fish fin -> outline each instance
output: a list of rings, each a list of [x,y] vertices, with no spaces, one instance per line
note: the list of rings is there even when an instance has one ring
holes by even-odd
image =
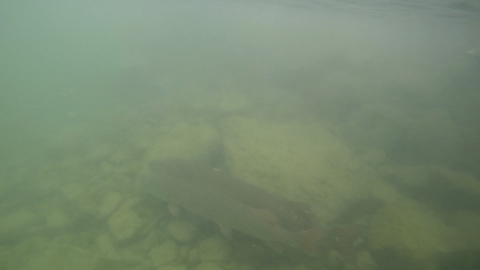
[[[318,241],[320,240],[323,235],[324,229],[320,227],[319,227],[298,233],[299,236],[301,241],[300,246],[299,248],[305,253],[313,257],[317,256],[319,251],[317,245]]]
[[[168,204],[168,209],[171,214],[176,217],[180,216],[181,211],[180,207],[177,206],[172,204]]]
[[[220,224],[219,223],[220,230],[224,236],[228,238],[230,240],[232,240],[233,236],[233,230],[230,228],[224,225]]]
[[[253,209],[254,213],[259,216],[263,219],[265,220],[271,225],[275,227],[278,226],[278,222],[277,218],[271,210],[265,209]]]

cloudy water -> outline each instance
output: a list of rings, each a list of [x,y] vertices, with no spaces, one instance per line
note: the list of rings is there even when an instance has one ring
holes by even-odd
[[[304,0],[252,1],[9,1],[0,2],[0,269],[163,270],[376,269],[480,269],[480,54],[480,4],[474,0],[362,1],[308,1]],[[159,163],[172,164],[172,172],[148,166]]]

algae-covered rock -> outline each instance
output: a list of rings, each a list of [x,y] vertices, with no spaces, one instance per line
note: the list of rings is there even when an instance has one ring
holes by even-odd
[[[362,157],[363,161],[372,166],[376,166],[383,163],[386,159],[386,154],[380,149],[372,148],[368,148],[370,149],[367,149]]]
[[[109,233],[105,233],[98,236],[95,240],[95,244],[99,251],[99,255],[103,258],[117,260],[115,259],[120,259],[120,255],[117,253],[115,245],[115,240]]]
[[[0,226],[0,240],[2,240],[18,236],[24,235],[32,225],[38,220],[38,216],[30,211],[26,210],[20,210],[20,211],[4,216],[0,217],[1,221]]]
[[[345,264],[345,259],[341,254],[336,251],[332,249],[327,254],[326,258],[330,266],[335,269],[339,268],[343,265]]]
[[[87,154],[84,156],[86,162],[91,162],[93,163],[105,160],[111,155],[112,151],[112,146],[108,144],[99,144],[94,148]]]
[[[227,261],[230,257],[230,246],[223,237],[219,236],[214,236],[200,242],[198,248],[198,256],[200,260],[204,262],[213,261]]]
[[[456,236],[455,240],[458,246],[462,248],[472,250],[476,250],[480,251],[480,213],[477,211],[461,211],[453,215],[449,224],[458,231],[457,238]]]
[[[223,126],[224,146],[229,167],[234,175],[271,192],[283,195],[294,200],[304,201],[312,205],[318,217],[325,220],[331,220],[350,203],[368,195],[370,183],[379,178],[375,171],[361,159],[355,157],[349,147],[341,141],[329,127],[316,124],[307,124],[290,122],[282,123],[275,123],[238,117],[232,117],[225,121]]]
[[[248,107],[248,103],[247,101],[240,93],[231,91],[231,92],[224,93],[224,94],[219,97],[218,106],[218,110],[225,113],[234,112],[236,112],[244,110]]]
[[[87,250],[75,247],[67,246],[69,247],[57,246],[31,255],[25,258],[25,265],[20,269],[25,270],[43,270],[47,269],[52,270],[62,270],[66,269],[73,270],[90,270],[95,268],[99,258]]]
[[[198,250],[197,248],[193,248],[195,249],[190,249],[187,256],[188,262],[193,265],[199,263],[200,261]]]
[[[480,210],[480,183],[476,178],[469,174],[464,172],[453,171],[440,166],[419,165],[415,166],[390,166],[386,165],[378,168],[379,173],[383,175],[386,183],[394,188],[400,193],[412,199],[437,208],[448,213],[465,210],[474,211]]]
[[[379,267],[369,252],[365,251],[361,251],[357,256],[357,263],[358,269],[363,270],[374,270],[379,269]]]
[[[187,243],[191,241],[195,235],[196,229],[196,227],[191,223],[181,219],[174,219],[168,224],[167,229],[167,231],[171,237],[180,242],[181,243]]]
[[[402,201],[390,205],[379,211],[372,220],[369,241],[370,248],[375,251],[390,249],[407,256],[414,260],[420,260],[425,259],[433,255],[451,251],[449,240],[452,236],[452,231],[438,218],[427,208],[417,203],[409,201]]]
[[[98,210],[97,203],[93,200],[91,196],[80,184],[71,183],[62,187],[61,190],[63,196],[65,200],[74,205],[82,212],[92,215],[96,215]]]
[[[101,172],[102,176],[110,176],[114,172],[114,168],[110,163],[105,161],[101,163]]]
[[[89,196],[81,196],[76,202],[77,209],[84,213],[95,216],[98,212],[98,206],[96,202]]]
[[[126,145],[123,146],[119,149],[113,154],[111,158],[114,164],[120,164],[131,159],[131,157],[130,148]]]
[[[220,266],[213,262],[204,262],[192,269],[197,270],[222,270],[225,268],[220,267]]]
[[[243,270],[253,270],[257,269],[252,265],[250,264],[247,263],[249,262],[243,263],[234,262],[228,265],[228,269]]]
[[[108,217],[110,215],[118,208],[120,204],[123,200],[123,197],[120,193],[112,191],[113,192],[108,193],[101,201],[99,205],[99,209],[98,213],[100,218]]]
[[[385,106],[385,104],[377,103],[365,105],[351,116],[346,128],[345,132],[349,138],[354,144],[372,147],[384,150],[389,157],[401,162],[408,162],[414,164],[450,164],[461,157],[461,133],[459,128],[448,112],[438,109],[431,110],[427,109],[420,110],[412,117],[402,109],[396,106]],[[424,96],[431,100],[431,94]]]
[[[150,270],[154,269],[151,261],[150,260],[146,260],[139,264],[134,267],[127,269],[130,270]],[[161,269],[160,267],[159,269]]]
[[[143,166],[137,175],[137,183],[142,181],[140,180],[150,173],[147,163],[152,160],[162,160],[170,158],[195,159],[202,159],[207,160],[213,158],[216,154],[215,150],[219,148],[220,140],[219,132],[211,126],[203,123],[195,124],[190,124],[184,120],[175,119],[172,123],[166,126],[162,136],[159,137],[152,141],[151,145],[142,162]]]
[[[146,258],[146,254],[135,249],[130,247],[123,247],[118,250],[119,255],[120,253],[121,258],[124,263],[129,263],[136,264],[141,262],[145,260]]]
[[[187,267],[185,265],[179,264],[171,264],[167,265],[163,265],[157,268],[157,270],[187,270]]]
[[[110,230],[117,240],[124,241],[130,239],[135,236],[143,224],[142,220],[138,216],[138,215],[129,208],[122,208],[117,211],[109,218],[108,223]]]
[[[164,242],[160,245],[154,248],[150,251],[149,256],[152,261],[154,266],[157,267],[170,263],[176,260],[177,257],[179,252],[179,248],[177,244],[170,240]]]
[[[177,157],[193,159],[204,157],[209,154],[213,146],[218,142],[219,136],[218,131],[212,127],[206,124],[191,125],[185,122],[177,122],[165,135],[159,138],[153,147],[152,150],[149,154],[149,160],[156,159],[164,159],[172,157]]]
[[[70,201],[74,201],[80,197],[85,196],[86,193],[84,189],[80,185],[71,183],[73,184],[69,184],[61,188],[62,195],[63,195],[66,200]]]
[[[69,221],[69,217],[67,213],[63,211],[59,210],[54,210],[49,213],[47,217],[46,224],[47,227],[55,229],[62,229],[66,227],[68,225]]]

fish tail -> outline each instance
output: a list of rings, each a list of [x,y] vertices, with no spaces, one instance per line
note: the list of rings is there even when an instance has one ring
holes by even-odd
[[[324,232],[324,229],[320,227],[317,227],[312,229],[298,233],[300,238],[300,244],[299,248],[305,253],[313,257],[317,256],[319,252],[317,244],[322,237]]]

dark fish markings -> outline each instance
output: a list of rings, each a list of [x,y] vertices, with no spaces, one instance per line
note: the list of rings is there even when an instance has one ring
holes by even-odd
[[[145,185],[151,194],[169,203],[177,205],[225,227],[231,228],[262,240],[272,246],[277,246],[281,244],[300,249],[313,257],[317,252],[316,244],[322,234],[322,229],[315,226],[314,218],[307,204],[290,201],[281,197],[268,193],[254,186],[241,181],[219,171],[197,162],[174,159],[160,161],[153,161],[149,164],[153,174],[145,180]]]
[[[150,168],[157,173],[167,172],[172,175],[190,182],[199,182],[206,186],[211,190],[215,190],[230,197],[242,202],[250,207],[258,209],[268,209],[273,213],[280,226],[292,232],[298,232],[318,227],[316,223],[315,218],[310,206],[306,203],[289,200],[280,196],[269,193],[253,185],[232,176],[219,170],[207,166],[200,162],[177,159],[169,159],[162,161],[154,161],[150,162]]]

